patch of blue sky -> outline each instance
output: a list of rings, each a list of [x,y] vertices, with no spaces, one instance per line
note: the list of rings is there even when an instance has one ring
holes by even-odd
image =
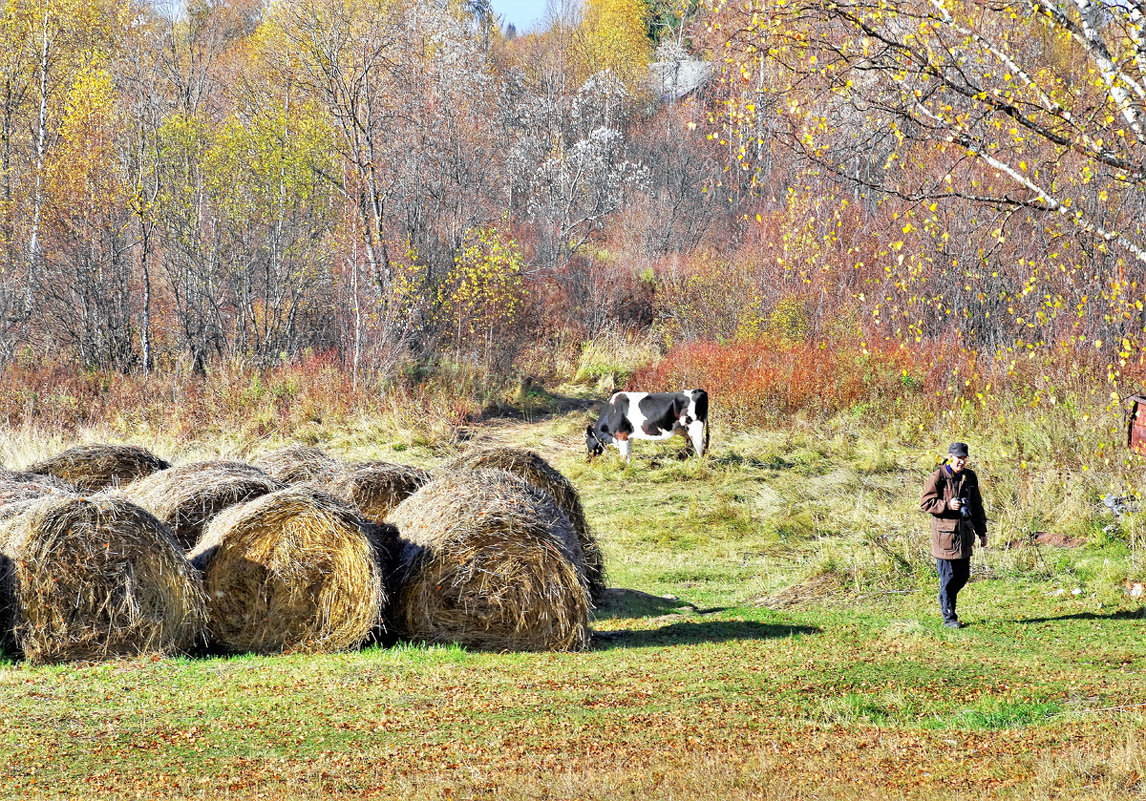
[[[491,5],[495,15],[502,18],[502,26],[512,24],[520,34],[531,30],[540,29],[546,14],[547,0],[491,0]]]

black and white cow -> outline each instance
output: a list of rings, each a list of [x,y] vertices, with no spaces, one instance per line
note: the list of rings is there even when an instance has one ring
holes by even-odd
[[[631,454],[630,439],[665,440],[677,434],[687,436],[698,455],[703,456],[708,446],[708,394],[703,388],[671,393],[617,392],[605,403],[597,422],[588,426],[585,435],[589,459],[603,453],[607,445],[614,445],[628,462]]]

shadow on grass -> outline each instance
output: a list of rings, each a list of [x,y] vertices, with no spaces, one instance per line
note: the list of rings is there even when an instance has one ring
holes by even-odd
[[[1140,607],[1136,610],[1123,610],[1108,614],[1080,613],[1049,617],[1012,620],[1008,622],[1022,624],[1049,623],[1076,620],[1106,621],[1125,620],[1141,620],[1146,619],[1146,607]]]
[[[605,650],[666,645],[677,645],[746,640],[762,640],[815,634],[820,631],[817,627],[762,623],[751,621],[706,621],[702,622],[678,622],[653,630],[619,630],[593,633],[592,650]]]
[[[722,607],[702,609],[691,603],[672,596],[659,596],[632,589],[620,588],[608,588],[592,615],[594,619],[603,620],[621,618],[636,618],[659,617],[672,614],[709,614],[726,610]]]
[[[789,461],[778,455],[770,455],[763,459],[753,456],[748,456],[732,451],[727,451],[711,458],[714,465],[719,467],[734,468],[748,468],[762,470],[784,470],[795,466],[794,462]]]
[[[596,411],[606,399],[600,398],[583,398],[551,393],[542,389],[535,389],[530,399],[524,403],[505,402],[490,406],[483,410],[479,421],[486,422],[500,420],[541,422],[564,416],[571,412],[577,411],[597,417]]]
[[[14,663],[16,657],[12,632],[12,626],[16,612],[14,593],[15,576],[13,563],[9,557],[0,552],[0,666],[6,666]]]

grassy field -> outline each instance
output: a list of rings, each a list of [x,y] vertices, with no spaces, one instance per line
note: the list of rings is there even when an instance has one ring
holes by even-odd
[[[587,466],[582,451],[583,409],[478,425],[455,442],[432,442],[364,422],[351,433],[330,433],[318,442],[336,455],[436,465],[470,440],[532,447],[571,477],[608,556],[610,598],[595,612],[593,649],[581,654],[489,654],[439,647],[370,648],[344,655],[140,660],[46,667],[0,663],[0,797],[557,799],[1124,798],[1146,795],[1146,613],[1127,587],[1146,578],[1146,558],[1130,516],[1117,521],[1099,502],[1099,492],[1126,476],[1099,473],[1081,456],[1033,468],[1000,437],[982,447],[969,435],[991,518],[992,548],[977,553],[959,611],[970,627],[955,632],[940,626],[924,515],[916,511],[921,484],[945,444],[846,421],[824,427],[738,433],[716,429],[709,459],[680,459],[671,446],[638,443],[629,467],[611,455]],[[246,455],[262,443],[199,443],[165,456]],[[30,461],[40,446],[22,433],[0,458]]]

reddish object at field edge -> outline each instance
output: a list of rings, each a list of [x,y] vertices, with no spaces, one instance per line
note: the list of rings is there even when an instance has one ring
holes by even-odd
[[[1139,455],[1146,456],[1146,395],[1133,395],[1128,399],[1134,403],[1127,416],[1127,447]]]

